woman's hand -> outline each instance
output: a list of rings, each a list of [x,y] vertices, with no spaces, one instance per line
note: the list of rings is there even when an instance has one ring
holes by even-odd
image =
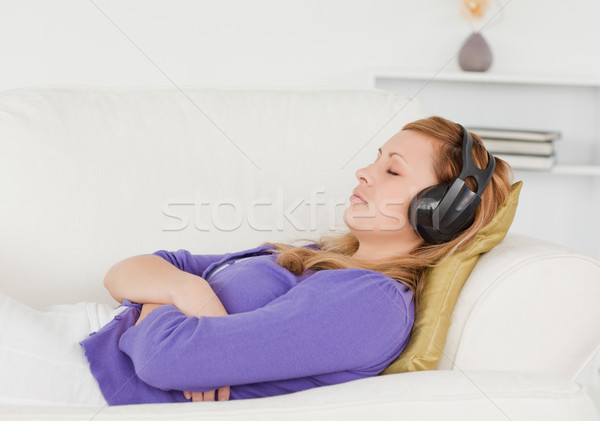
[[[140,315],[135,324],[139,324],[153,309],[165,304],[172,304],[187,316],[203,317],[202,316],[214,317],[227,316],[227,311],[207,281],[200,277],[179,270],[172,275],[168,281],[161,283],[155,278],[155,284],[160,286],[155,289],[161,293],[157,295],[140,295],[141,299],[146,299],[150,296],[160,298],[163,303],[138,301],[143,303]],[[229,400],[230,396],[230,385],[218,389],[202,392],[192,392],[186,391],[182,392],[186,399],[196,402],[201,401],[215,401],[215,392],[217,392],[219,402]],[[134,284],[125,284],[130,290],[124,292],[129,297],[136,289]],[[110,293],[116,298],[120,297],[114,291]],[[138,287],[143,290],[142,286]]]
[[[189,400],[190,398],[193,402],[204,401],[215,401],[215,392],[218,391],[217,395],[219,401],[224,401],[229,400],[230,396],[230,386],[225,386],[218,389],[202,392],[194,392],[184,391],[183,393],[185,398]],[[139,317],[135,324],[140,323],[152,310],[164,304],[146,303],[142,305],[142,309]],[[193,300],[190,300],[191,305],[193,306]]]
[[[198,317],[205,316],[215,317],[229,315],[224,307],[208,283],[208,282],[201,278],[201,280],[184,281],[179,283],[179,287],[173,293],[173,300],[176,307],[186,315]],[[185,398],[194,402],[207,401],[215,401],[215,392],[217,391],[218,401],[227,401],[230,397],[230,386],[225,386],[219,389],[202,392],[196,392],[184,391],[183,393]]]
[[[184,391],[183,393],[185,398],[189,400],[190,398],[193,402],[204,401],[215,401],[215,390],[210,391],[202,392],[194,392]],[[229,400],[230,396],[230,386],[226,386],[218,389],[218,401],[224,401]]]
[[[142,305],[142,307],[141,312],[139,317],[135,324],[136,325],[142,321],[151,311],[163,304],[146,303]]]

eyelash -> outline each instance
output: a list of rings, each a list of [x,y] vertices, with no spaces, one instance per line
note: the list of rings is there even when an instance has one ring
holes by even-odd
[[[386,172],[388,174],[395,176],[399,176],[399,174],[395,172],[394,173],[391,169],[387,169]],[[376,162],[379,158],[379,154],[376,159]]]

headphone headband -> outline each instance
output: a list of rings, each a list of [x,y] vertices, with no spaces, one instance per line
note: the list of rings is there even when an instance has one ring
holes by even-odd
[[[476,192],[480,197],[492,178],[496,164],[493,155],[487,150],[488,158],[488,163],[486,169],[481,169],[477,167],[472,158],[472,150],[473,140],[471,135],[463,126],[459,124],[463,132],[462,161],[463,167],[458,177],[459,179],[466,180],[467,177],[471,176],[476,180],[477,188]]]

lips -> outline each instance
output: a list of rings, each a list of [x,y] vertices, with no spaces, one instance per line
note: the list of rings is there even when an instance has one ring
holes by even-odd
[[[360,194],[356,188],[353,192],[353,194],[350,198],[351,201],[359,201],[363,203],[367,204],[367,202],[364,197]]]

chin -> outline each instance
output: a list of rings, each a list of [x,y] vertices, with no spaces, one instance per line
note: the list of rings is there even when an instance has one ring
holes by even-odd
[[[347,220],[347,214],[349,210],[350,207],[348,207],[344,210],[343,215],[343,221],[347,228],[353,231],[352,227],[349,224]]]
[[[349,219],[351,219],[348,214],[352,212],[352,210],[350,209],[352,205],[351,205],[347,208],[346,208],[343,214],[343,221],[347,228],[356,236],[357,227],[353,226],[350,222],[349,224]]]

